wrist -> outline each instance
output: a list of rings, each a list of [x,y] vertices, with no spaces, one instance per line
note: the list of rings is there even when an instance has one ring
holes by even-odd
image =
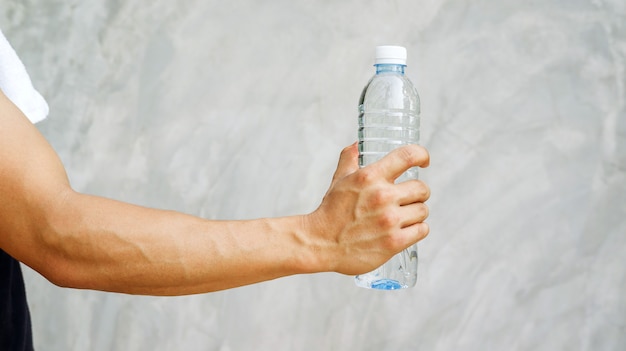
[[[301,224],[300,241],[303,245],[303,251],[305,254],[299,256],[303,259],[302,268],[308,273],[332,272],[333,268],[330,250],[332,249],[332,244],[326,240],[327,236],[328,227],[320,217],[319,210],[301,217]]]

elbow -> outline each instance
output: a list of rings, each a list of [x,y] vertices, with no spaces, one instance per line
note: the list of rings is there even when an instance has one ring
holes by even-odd
[[[43,269],[38,270],[39,273],[51,283],[59,287],[64,288],[79,288],[81,287],[71,273],[70,273],[65,269],[61,268],[56,264],[50,264],[49,266]]]
[[[76,268],[72,267],[72,263],[64,259],[54,258],[48,258],[44,267],[38,269],[38,272],[51,283],[62,288],[79,288],[77,289],[87,288],[82,280],[76,272]]]
[[[40,260],[31,267],[51,283],[59,287],[66,288],[88,288],[85,283],[84,279],[81,278],[80,269],[80,265],[71,258],[66,256],[59,249],[47,247],[42,250],[40,257]]]
[[[85,268],[81,261],[81,238],[82,229],[76,225],[80,222],[80,214],[76,212],[76,207],[69,205],[74,201],[70,198],[71,194],[67,192],[67,196],[63,196],[56,206],[51,206],[44,216],[45,220],[40,223],[35,236],[38,237],[37,243],[35,264],[34,269],[54,285],[65,288],[89,288],[88,283],[85,279]]]

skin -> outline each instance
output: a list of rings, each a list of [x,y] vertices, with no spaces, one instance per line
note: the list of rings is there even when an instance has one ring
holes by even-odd
[[[318,209],[307,215],[237,221],[212,221],[176,212],[147,208],[100,197],[78,193],[72,189],[62,163],[47,141],[13,103],[0,92],[0,248],[18,260],[29,266],[58,286],[147,295],[183,295],[221,290],[291,275],[329,271],[352,275],[368,272],[408,246],[424,238],[430,232],[427,224],[428,208],[424,203],[431,194],[426,184],[417,179],[394,185],[394,179],[412,166],[427,167],[429,162],[429,154],[423,147],[412,145],[397,149],[378,162],[360,169],[357,163],[358,152],[355,143],[343,150],[330,187]]]

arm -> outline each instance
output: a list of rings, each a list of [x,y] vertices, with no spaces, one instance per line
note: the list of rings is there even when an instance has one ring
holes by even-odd
[[[181,295],[219,290],[295,274],[329,271],[354,274],[371,270],[402,249],[426,236],[429,228],[423,221],[429,213],[423,202],[429,197],[428,187],[418,180],[395,185],[392,181],[408,167],[428,165],[428,153],[418,146],[401,149],[378,163],[359,170],[356,161],[357,152],[354,145],[344,150],[330,188],[319,208],[309,215],[241,221],[210,221],[176,212],[152,209],[79,193],[72,190],[59,158],[38,131],[0,91],[0,248],[60,286],[152,295]]]

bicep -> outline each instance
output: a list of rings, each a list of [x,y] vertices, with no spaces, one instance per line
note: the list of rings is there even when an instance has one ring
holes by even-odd
[[[71,190],[63,165],[51,146],[19,109],[0,91],[0,248],[19,260],[28,264],[37,264],[37,260],[42,259],[39,247],[41,228],[46,225],[46,214],[62,201],[63,194]]]

